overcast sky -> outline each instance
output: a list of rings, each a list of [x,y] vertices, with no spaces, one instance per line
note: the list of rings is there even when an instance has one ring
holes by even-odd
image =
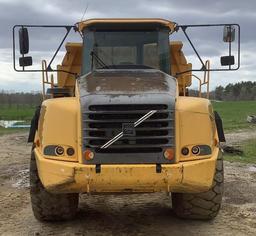
[[[136,17],[156,17],[168,19],[181,24],[231,23],[239,23],[241,27],[241,68],[238,72],[212,73],[211,82],[211,88],[221,85],[243,81],[256,81],[256,47],[255,43],[256,35],[255,27],[256,17],[256,0],[250,0],[243,1],[239,0],[176,0],[128,0],[124,1],[118,0],[37,0],[30,1],[17,0],[0,0],[0,89],[20,91],[24,91],[41,90],[41,73],[20,73],[14,72],[12,65],[12,26],[16,24],[73,24],[80,21],[87,3],[89,4],[88,9],[85,15],[84,19],[93,18]],[[35,58],[51,57],[50,53],[59,43],[61,32],[55,33],[52,30],[52,35],[40,33],[37,33],[35,39],[31,44],[36,51]],[[193,34],[195,43],[197,43],[200,50],[204,55],[205,59],[209,58],[215,61],[217,57],[222,49],[218,44],[214,45],[212,34],[207,31],[199,31],[199,33]],[[194,65],[198,65],[194,57],[188,49],[189,58]]]

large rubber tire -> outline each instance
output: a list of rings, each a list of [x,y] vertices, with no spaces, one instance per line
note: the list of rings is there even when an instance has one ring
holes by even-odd
[[[179,217],[187,219],[194,219],[207,220],[212,219],[217,216],[218,212],[219,212],[222,200],[224,180],[223,158],[220,154],[217,161],[215,173],[214,178],[213,185],[211,189],[205,192],[196,194],[182,193],[172,193],[172,204],[175,214]]]
[[[39,178],[38,173],[36,162],[33,149],[31,154],[30,171],[30,192],[32,208],[35,217],[40,221],[55,221],[68,220],[74,218],[76,214],[78,208],[78,204],[79,196],[77,193],[67,194],[53,194],[46,191]]]

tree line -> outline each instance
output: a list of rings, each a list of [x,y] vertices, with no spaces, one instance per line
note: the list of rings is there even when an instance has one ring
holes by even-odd
[[[42,101],[42,94],[38,92],[33,92],[27,93],[29,92],[18,92],[6,91],[2,90],[1,92],[0,90],[0,105],[3,105],[8,107],[17,106],[17,108],[21,108],[25,106],[34,107],[40,105]]]
[[[249,81],[247,82],[241,82],[233,84],[229,84],[226,86],[218,86],[213,90],[209,92],[209,96],[210,100],[231,101],[243,101],[256,100],[256,82],[253,82]],[[189,96],[198,97],[199,93],[198,90],[190,89],[189,92]],[[206,93],[202,91],[202,97],[206,97]]]
[[[210,92],[210,99],[213,100],[231,101],[246,100],[256,100],[256,82],[246,81],[248,82],[242,82],[233,84],[229,84],[225,87],[221,86],[217,86],[214,90]],[[24,106],[24,105],[28,106],[33,107],[40,105],[42,101],[42,94],[38,92],[32,92],[28,93],[20,92],[10,92],[2,90],[0,93],[0,105],[4,105],[10,107],[14,105],[18,108]],[[188,94],[191,96],[198,96],[198,91],[190,89]],[[205,93],[203,93],[202,96],[205,97]]]
[[[212,97],[216,100],[231,101],[252,100],[256,100],[256,82],[246,81],[248,82],[242,82],[234,84],[229,84],[226,86],[225,87],[221,86],[216,87],[214,91],[213,92],[215,93],[211,93]]]

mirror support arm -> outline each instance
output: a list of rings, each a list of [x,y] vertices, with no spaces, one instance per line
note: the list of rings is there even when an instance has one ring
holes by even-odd
[[[229,43],[229,56],[231,56],[231,40]],[[229,69],[231,69],[231,65],[229,65]]]
[[[49,65],[47,67],[46,71],[53,71],[53,68],[52,70],[51,65],[60,49],[62,46],[67,37],[70,32],[70,30],[74,27],[70,26],[66,26],[66,29],[67,31],[60,44],[54,54],[50,62],[49,61]]]
[[[24,65],[22,68],[23,72],[25,69]],[[22,54],[22,58],[24,58],[24,54]],[[24,29],[24,26],[22,26],[22,29]]]
[[[202,65],[201,71],[202,69],[202,71],[206,69],[205,66],[205,65],[196,49],[193,44],[188,35],[186,31],[187,27],[188,26],[181,26],[181,28],[185,36],[189,42],[191,46],[196,54]]]
[[[193,49],[202,65],[202,68],[200,69],[193,69],[180,72],[175,75],[177,76],[186,73],[194,71],[194,72],[211,71],[234,71],[239,69],[240,67],[240,25],[238,24],[233,23],[231,24],[208,24],[190,25],[177,25],[175,30],[176,32],[181,28],[183,32],[189,43]],[[230,65],[228,69],[207,69],[204,64],[200,56],[194,46],[187,33],[186,34],[186,29],[189,27],[213,27],[222,26],[226,26],[228,25],[232,25],[237,26],[238,30],[237,51],[238,49],[237,56],[237,66],[236,68],[232,68]],[[231,56],[231,44],[230,42],[229,53]]]
[[[15,71],[20,72],[40,72],[45,71],[58,72],[63,72],[74,75],[76,79],[77,75],[77,73],[69,72],[71,71],[61,70],[56,70],[51,68],[51,65],[56,56],[63,44],[65,40],[70,32],[72,28],[76,31],[77,31],[77,27],[73,25],[14,25],[12,29],[13,43],[13,66]],[[67,31],[65,35],[53,56],[46,70],[35,70],[31,69],[29,70],[25,70],[24,67],[20,70],[16,68],[16,54],[15,49],[16,51],[15,42],[15,29],[19,27],[21,28],[25,27],[32,28],[66,28]]]

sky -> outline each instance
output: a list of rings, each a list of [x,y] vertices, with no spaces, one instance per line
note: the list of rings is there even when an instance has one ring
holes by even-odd
[[[25,91],[41,91],[41,73],[21,73],[15,72],[13,68],[12,43],[12,27],[16,24],[29,24],[72,25],[81,20],[87,5],[89,5],[83,19],[98,18],[114,18],[118,17],[125,18],[144,18],[164,18],[181,24],[204,24],[227,23],[238,23],[241,27],[241,67],[238,71],[230,72],[212,72],[210,89],[220,85],[224,86],[230,83],[234,83],[242,81],[256,81],[256,43],[256,33],[255,29],[256,15],[256,0],[250,0],[243,1],[237,0],[169,0],[128,0],[124,1],[118,0],[37,0],[30,1],[18,0],[0,0],[0,90]],[[222,28],[215,29],[211,28],[212,32],[208,29],[203,30],[191,31],[191,38],[203,59],[211,59],[217,65],[219,61],[219,56],[228,54],[226,52],[227,44],[222,43]],[[41,29],[30,34],[31,53],[35,62],[45,58],[49,60],[60,41],[64,31],[44,31]],[[169,39],[172,40],[179,39],[184,40],[184,50],[190,61],[197,69],[199,65],[195,55],[187,43],[184,37],[176,35]],[[60,62],[64,52],[60,52],[54,65]],[[69,40],[81,40],[77,35],[69,37]],[[197,81],[194,81],[193,87],[197,87]],[[202,77],[204,74],[198,74]]]

